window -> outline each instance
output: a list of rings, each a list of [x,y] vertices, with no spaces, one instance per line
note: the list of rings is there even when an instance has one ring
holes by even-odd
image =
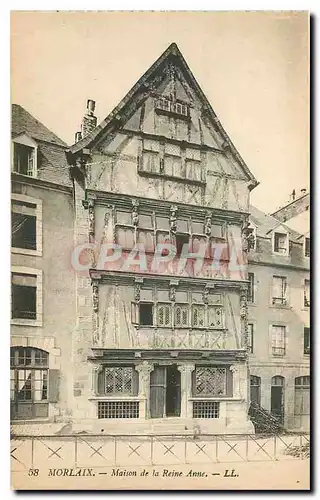
[[[310,352],[310,328],[308,327],[304,327],[304,354],[309,354]]]
[[[310,415],[310,376],[301,376],[296,378],[295,379],[295,400],[294,411],[295,415]]]
[[[36,148],[34,147],[14,142],[13,145],[13,151],[14,163],[13,168],[15,172],[32,177],[36,177]]]
[[[273,305],[286,305],[287,303],[287,278],[285,277],[277,276],[273,276],[272,302]]]
[[[305,245],[304,249],[305,257],[310,257],[310,239],[309,237],[305,237]]]
[[[36,296],[37,276],[30,274],[22,274],[12,273],[12,319],[36,319]]]
[[[119,227],[116,227],[116,238],[117,244],[121,246],[122,249],[127,250],[131,250],[134,246],[134,232],[132,228],[121,227],[117,226]]]
[[[187,255],[188,251],[189,237],[189,235],[177,234],[176,237],[176,256],[181,256],[183,252],[183,254]]]
[[[221,307],[217,306],[208,306],[208,327],[217,328],[221,328],[222,326],[222,316],[223,312]]]
[[[197,327],[195,328],[204,327],[205,325],[205,309],[204,305],[193,305],[192,308],[192,327]]]
[[[250,303],[254,303],[254,273],[248,273],[249,286],[248,287],[248,302]]]
[[[274,252],[280,253],[283,254],[287,254],[288,252],[288,235],[285,233],[274,233]]]
[[[222,396],[227,394],[227,369],[224,367],[196,367],[193,377],[194,377],[194,388],[193,392],[195,396],[207,397]]]
[[[275,356],[284,356],[285,354],[285,331],[286,327],[285,326],[273,325],[272,328],[272,354]]]
[[[253,339],[254,325],[251,323],[249,323],[248,326],[248,351],[251,353],[253,353]]]
[[[304,283],[304,307],[310,307],[310,282],[309,280],[305,280]]]
[[[156,326],[164,328],[200,328],[215,329],[219,330],[224,329],[225,320],[222,302],[222,294],[211,292],[205,293],[204,290],[197,291],[184,291],[179,289],[175,291],[175,300],[170,300],[169,293],[169,287],[165,290],[163,287],[154,289],[140,288],[140,301],[133,301],[131,304],[131,320],[133,324],[144,326]],[[203,302],[205,296],[207,304]]]
[[[193,418],[197,419],[200,418],[219,418],[220,412],[220,404],[219,402],[211,401],[194,401],[193,404]]]
[[[167,327],[171,326],[171,304],[162,304],[158,303],[157,306],[157,324],[158,326]]]
[[[36,326],[42,326],[42,270],[13,266],[11,276],[11,323],[14,324]]]
[[[98,419],[111,418],[139,418],[139,401],[99,401],[98,404]]]
[[[159,112],[173,113],[184,117],[188,117],[189,113],[187,104],[176,102],[174,102],[167,98],[163,97],[161,97],[155,101],[155,109]]]
[[[251,403],[255,404],[259,406],[260,406],[261,398],[261,378],[257,376],[250,376],[250,399]]]
[[[12,252],[24,254],[42,256],[42,200],[35,199],[31,197],[12,193],[11,210],[11,242]]]
[[[139,320],[140,325],[148,326],[152,326],[153,324],[153,304],[151,303],[143,303],[143,302],[139,304]]]
[[[175,304],[174,309],[174,326],[179,327],[188,327],[189,325],[189,305],[187,304]]]
[[[132,383],[133,375],[133,367],[105,367],[105,394],[112,394],[133,395],[133,387]]]
[[[133,366],[102,366],[100,371],[98,372],[97,381],[97,395],[118,396],[133,396],[138,394],[139,377],[138,373]]]
[[[12,247],[29,249],[34,250],[36,249],[36,217],[35,213],[36,205],[30,204],[25,204],[21,202],[17,201],[12,204],[12,241],[11,245]]]
[[[47,352],[40,349],[28,347],[12,347],[10,353],[10,365],[11,369],[10,386],[11,412],[12,419],[30,419],[48,416],[48,371],[49,356]]]

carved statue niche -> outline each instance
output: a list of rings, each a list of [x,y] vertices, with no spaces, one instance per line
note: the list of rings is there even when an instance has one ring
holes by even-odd
[[[171,206],[170,209],[170,232],[173,234],[175,234],[177,229],[177,207],[175,206]]]
[[[170,286],[169,291],[169,297],[170,301],[175,302],[176,300],[176,286]]]
[[[248,305],[247,301],[248,293],[248,288],[246,287],[241,287],[240,292],[240,314],[241,328],[241,332],[244,342],[244,343],[245,348],[248,344]]]
[[[204,231],[207,236],[211,236],[212,217],[212,215],[210,211],[207,211],[205,215],[205,220]]]
[[[135,283],[134,288],[134,300],[135,302],[139,302],[140,300],[140,293],[141,287],[140,283]]]
[[[89,228],[89,237],[93,237],[95,232],[95,218],[94,203],[94,199],[90,198],[88,201],[88,210]]]
[[[93,310],[96,314],[98,312],[99,308],[99,285],[97,280],[92,280],[92,284]]]
[[[139,202],[136,200],[132,200],[132,224],[137,227],[139,223],[139,216],[138,212]]]
[[[242,247],[244,252],[248,252],[251,250],[250,249],[254,248],[255,242],[255,238],[253,233],[254,229],[250,226],[248,219],[245,219],[245,220],[242,226]]]
[[[207,288],[204,288],[203,293],[203,302],[204,304],[208,304],[209,298],[209,288],[205,287]]]

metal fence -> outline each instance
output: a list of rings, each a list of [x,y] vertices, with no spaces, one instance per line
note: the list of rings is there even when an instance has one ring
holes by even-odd
[[[252,462],[259,461],[294,460],[305,458],[303,448],[309,445],[309,434],[292,434],[265,436],[253,435],[220,435],[202,434],[198,436],[180,435],[102,435],[81,434],[83,435],[65,435],[11,436],[11,463],[12,471],[20,471],[35,467],[61,468],[70,467],[109,467],[171,465],[218,463]],[[292,450],[296,452],[291,455]]]

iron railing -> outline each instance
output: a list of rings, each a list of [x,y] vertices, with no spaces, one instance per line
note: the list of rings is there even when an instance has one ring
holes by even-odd
[[[11,465],[12,471],[20,471],[35,467],[61,468],[72,467],[107,467],[155,465],[164,465],[249,462],[283,460],[293,460],[306,458],[305,449],[309,447],[309,434],[289,434],[265,436],[261,435],[214,435],[210,434],[176,435],[109,435],[77,434],[79,435],[59,435],[11,436]]]

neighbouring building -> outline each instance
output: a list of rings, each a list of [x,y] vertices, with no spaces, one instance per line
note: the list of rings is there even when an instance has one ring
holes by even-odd
[[[76,143],[66,152],[75,189],[75,243],[96,254],[97,247],[114,243],[121,246],[121,259],[106,261],[99,253],[93,256],[90,270],[76,273],[77,326],[72,339],[74,386],[72,410],[74,428],[108,430],[112,423],[132,426],[133,422],[148,430],[157,421],[162,429],[192,429],[195,425],[214,433],[253,433],[253,425],[248,418],[249,384],[247,341],[247,294],[248,282],[246,254],[250,232],[248,228],[249,196],[257,182],[236,150],[176,45],[172,44],[140,79],[107,118],[96,127],[95,102],[89,100],[81,131],[76,134]],[[186,247],[195,254],[202,243],[209,247],[204,260],[211,264],[199,271],[194,261],[179,269]],[[177,256],[168,264],[163,254],[155,254],[156,245],[168,242],[173,245]],[[230,265],[232,250],[237,243],[243,261],[241,271]],[[145,256],[134,263],[131,251],[136,244],[145,250]],[[218,263],[212,264],[214,246],[220,244],[225,248]],[[162,262],[154,266],[155,258]]]
[[[310,314],[310,254],[309,223],[305,215],[305,209],[300,208],[302,203],[309,208],[308,196],[303,193],[302,197],[285,208],[287,216],[283,218],[280,210],[272,216],[267,215],[254,207],[250,207],[250,221],[255,237],[255,243],[249,254],[249,280],[250,284],[248,301],[249,305],[249,362],[251,379],[251,399],[267,410],[280,418],[287,429],[300,430],[309,428],[310,408]],[[290,219],[298,215],[299,223],[294,225],[300,232],[290,227]],[[301,216],[294,211],[294,203],[300,204],[297,208]]]
[[[19,105],[12,104],[12,137],[11,210],[12,233],[11,244],[11,275],[12,279],[11,300],[11,414],[12,421],[42,421],[67,418],[72,399],[72,367],[70,360],[75,308],[75,277],[70,265],[70,257],[73,247],[73,205],[72,186],[65,154],[66,144]]]

